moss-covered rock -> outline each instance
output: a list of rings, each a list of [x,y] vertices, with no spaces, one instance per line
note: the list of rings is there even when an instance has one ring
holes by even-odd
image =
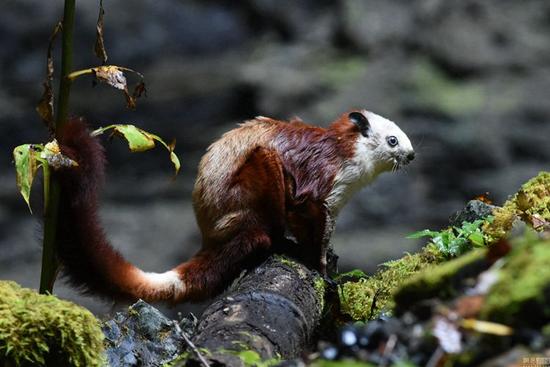
[[[491,223],[487,223],[483,228],[484,233],[494,242],[506,237],[512,227],[514,220],[519,217],[527,223],[532,224],[534,216],[550,223],[550,172],[540,172],[537,176],[531,179],[523,185],[517,193],[508,200],[505,203],[501,208],[497,208],[493,213],[494,219]]]
[[[476,251],[444,264],[447,259],[435,245],[429,243],[421,252],[414,254],[409,254],[398,260],[388,262],[384,264],[382,269],[370,277],[361,277],[340,284],[340,306],[341,312],[356,321],[365,321],[375,319],[384,310],[392,310],[394,306],[394,295],[399,287],[398,302],[404,305],[413,299],[422,299],[437,295],[441,297],[450,296],[453,288],[448,283],[454,279],[454,273],[461,269],[461,276],[470,263],[474,268],[483,265],[483,251]],[[513,196],[501,207],[496,208],[493,212],[494,219],[485,223],[482,228],[486,243],[493,243],[505,237],[509,233],[515,219],[519,218],[531,224],[534,216],[550,223],[550,172],[542,172],[522,186],[518,192]]]
[[[39,365],[103,366],[105,362],[103,354],[103,337],[98,320],[87,310],[70,302],[61,300],[51,295],[41,295],[32,290],[21,287],[14,282],[8,281],[0,281],[0,362],[5,361],[16,366]]]
[[[458,284],[470,275],[477,275],[481,270],[486,269],[489,265],[485,258],[486,250],[479,249],[470,252],[460,257],[417,273],[404,282],[394,296],[397,312],[403,311],[415,303],[425,299],[436,297],[440,299],[446,299],[456,295],[456,292],[462,287]]]
[[[405,281],[422,270],[431,267],[445,259],[431,243],[425,247],[421,252],[414,254],[408,254],[400,259],[388,262],[383,264],[383,268],[374,275],[370,277],[362,278],[358,280],[345,282],[339,286],[340,300],[340,308],[341,312],[356,321],[367,321],[377,318],[384,311],[390,311],[393,307],[393,294]]]
[[[527,232],[524,238],[518,240],[513,246],[512,250],[505,259],[505,263],[498,271],[499,279],[487,296],[481,312],[482,318],[510,325],[517,325],[539,327],[550,321],[550,240],[541,240],[533,232]]]

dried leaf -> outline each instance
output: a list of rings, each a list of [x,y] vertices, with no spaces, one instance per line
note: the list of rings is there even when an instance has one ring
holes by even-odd
[[[30,204],[30,195],[32,184],[38,168],[38,154],[39,152],[33,144],[25,144],[16,147],[13,151],[13,153],[16,171],[16,180],[17,186],[32,214],[32,210]]]
[[[111,65],[102,66],[96,67],[92,69],[94,73],[97,80],[101,82],[105,83],[117,89],[122,90],[128,92],[127,87],[127,81],[125,76],[122,70],[117,66]]]
[[[175,175],[179,172],[181,166],[178,156],[174,153],[175,145],[175,141],[169,144],[166,143],[163,139],[156,135],[143,130],[134,125],[122,124],[114,124],[96,130],[91,133],[95,136],[103,134],[104,132],[112,129],[115,135],[123,137],[128,143],[129,147],[132,152],[139,152],[151,149],[155,146],[155,141],[157,141],[163,145],[170,153],[170,159],[175,169]]]
[[[459,316],[464,317],[473,317],[478,315],[485,301],[484,296],[480,295],[473,295],[469,296],[464,296],[458,299],[455,304],[454,310]]]
[[[134,95],[132,95],[134,99],[140,98],[142,95],[143,93],[146,97],[147,95],[147,93],[145,84],[143,80],[139,82],[134,89],[133,94]]]
[[[473,319],[465,319],[461,321],[461,327],[465,329],[470,330],[476,331],[482,333],[495,335],[502,336],[507,336],[513,334],[513,329],[505,325],[492,322],[484,321]]]
[[[146,95],[146,89],[142,74],[129,68],[113,65],[103,65],[105,66],[94,67],[94,68],[82,70],[71,73],[68,77],[70,80],[75,79],[80,76],[92,73],[95,75],[97,81],[105,83],[115,88],[123,91],[127,103],[127,107],[134,110],[136,106],[136,99],[140,97],[144,92]],[[139,76],[141,80],[135,87],[132,95],[131,96],[128,90],[127,81],[124,71],[133,73]]]
[[[58,22],[49,38],[49,41],[47,53],[47,70],[46,79],[43,83],[44,90],[41,98],[36,108],[36,110],[48,128],[52,135],[54,132],[54,95],[52,85],[54,70],[54,65],[52,53],[54,41],[62,29],[62,23]]]
[[[66,156],[62,154],[59,146],[56,139],[52,140],[54,141],[49,142],[44,146],[44,150],[40,153],[40,157],[48,163],[48,165],[55,169],[77,167],[78,163]]]
[[[94,49],[95,55],[102,60],[102,63],[105,64],[108,58],[104,43],[103,27],[104,25],[104,16],[105,12],[103,6],[103,0],[100,0],[99,9],[99,13],[96,28],[96,39]]]
[[[489,197],[490,193],[489,192],[485,192],[485,193],[478,196],[473,199],[476,200],[480,201],[489,205],[492,205],[493,203],[493,202]]]
[[[54,96],[52,86],[50,81],[44,81],[43,86],[44,90],[40,100],[36,108],[37,112],[42,119],[51,134],[54,132],[54,127],[53,123],[54,119]]]
[[[530,218],[531,223],[533,227],[533,229],[538,230],[536,231],[549,230],[550,228],[550,222],[546,221],[541,215],[537,214],[533,214]]]
[[[125,96],[127,105],[127,108],[132,109],[132,110],[136,108],[136,101],[134,97],[130,95],[127,89],[126,88],[123,92]]]

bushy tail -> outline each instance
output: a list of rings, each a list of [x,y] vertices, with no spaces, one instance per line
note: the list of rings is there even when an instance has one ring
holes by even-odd
[[[57,236],[57,255],[70,282],[85,291],[111,298],[127,300],[143,299],[149,302],[161,301],[178,302],[186,297],[186,288],[180,271],[176,270],[160,273],[146,273],[125,260],[123,256],[109,244],[98,216],[98,190],[103,183],[105,166],[104,150],[98,139],[91,137],[85,123],[80,119],[75,119],[66,124],[60,144],[63,153],[77,162],[79,167],[61,170],[55,173],[61,184],[61,195]],[[185,262],[178,269],[185,268]]]

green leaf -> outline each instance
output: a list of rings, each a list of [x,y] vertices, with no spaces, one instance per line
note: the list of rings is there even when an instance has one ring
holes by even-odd
[[[149,150],[155,147],[155,143],[153,138],[146,132],[140,129],[133,125],[116,125],[113,127],[114,133],[124,138],[128,142],[129,148],[132,152],[141,152]]]
[[[449,243],[448,240],[444,239],[442,234],[441,234],[437,236],[435,236],[432,240],[432,242],[437,246],[438,250],[445,254],[448,254],[448,247]]]
[[[468,237],[468,235],[478,230],[484,222],[484,220],[477,220],[471,223],[467,222],[463,222],[461,228],[457,228],[457,231],[464,233],[465,236]]]
[[[432,237],[432,238],[440,234],[438,233],[440,232],[433,231],[426,229],[421,231],[420,231],[409,234],[406,238],[409,239],[415,239],[425,237]]]
[[[16,180],[17,186],[32,214],[32,210],[30,204],[30,194],[33,181],[39,166],[40,157],[39,157],[41,146],[30,144],[25,144],[16,147],[13,151],[13,153],[16,171]]]
[[[476,231],[468,236],[468,240],[475,246],[479,247],[483,247],[485,245],[483,233],[479,231]]]
[[[168,144],[161,138],[156,135],[143,130],[134,125],[126,124],[113,124],[96,130],[92,132],[92,136],[96,136],[102,134],[106,131],[112,129],[115,135],[121,136],[128,142],[129,148],[132,152],[141,152],[149,150],[155,147],[155,141],[157,141],[163,145],[170,153],[170,159],[175,168],[175,174],[177,174],[181,166],[179,159],[174,152],[175,146],[175,142]]]
[[[449,253],[453,256],[458,256],[463,254],[469,250],[471,248],[469,243],[467,239],[462,237],[460,238],[456,238],[449,243]]]

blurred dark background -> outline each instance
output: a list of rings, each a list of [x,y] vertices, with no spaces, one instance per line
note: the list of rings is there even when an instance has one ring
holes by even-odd
[[[82,78],[74,83],[70,111],[85,116],[94,127],[112,123],[134,123],[168,139],[177,138],[177,151],[183,163],[181,175],[172,183],[170,162],[162,148],[142,154],[130,154],[121,141],[106,142],[110,163],[108,184],[105,190],[102,214],[112,242],[131,260],[148,271],[163,271],[192,255],[200,243],[190,201],[197,162],[209,143],[241,121],[259,114],[284,119],[296,116],[323,126],[348,109],[363,107],[396,121],[411,138],[417,150],[417,159],[406,171],[384,175],[354,198],[340,216],[334,241],[341,269],[360,268],[373,272],[378,264],[414,249],[419,244],[403,238],[413,230],[444,225],[448,216],[468,200],[487,191],[498,204],[538,171],[550,168],[550,2],[541,0],[519,1],[506,0],[462,1],[424,0],[322,0],[174,1],[134,0],[130,2],[105,0],[105,33],[110,63],[137,69],[146,75],[148,97],[140,100],[136,111],[126,110],[123,95],[101,84],[93,89],[91,79]],[[41,253],[38,216],[32,217],[17,192],[11,158],[12,147],[23,143],[44,141],[48,135],[34,110],[42,91],[48,35],[62,14],[62,1],[3,0],[0,16],[0,279],[13,279],[26,286],[37,288]],[[77,1],[75,69],[99,64],[92,52],[98,8],[98,1]],[[108,312],[111,305],[77,293],[58,281],[55,292],[83,304],[98,313]],[[34,205],[38,209],[40,185],[35,186]]]

